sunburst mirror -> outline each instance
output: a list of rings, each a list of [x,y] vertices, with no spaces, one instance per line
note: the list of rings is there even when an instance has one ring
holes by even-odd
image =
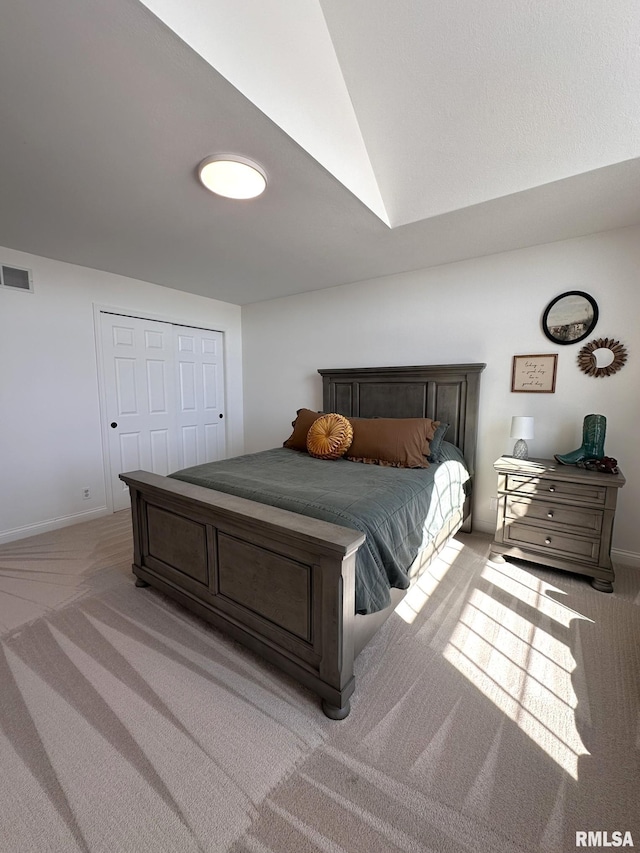
[[[602,377],[609,376],[619,371],[627,361],[627,351],[624,345],[617,340],[606,338],[601,338],[593,340],[582,347],[578,355],[578,364],[581,370],[588,375],[595,377]]]

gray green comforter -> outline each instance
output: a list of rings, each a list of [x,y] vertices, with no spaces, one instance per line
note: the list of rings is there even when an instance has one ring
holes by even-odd
[[[174,478],[327,521],[364,532],[367,538],[356,555],[356,612],[371,613],[382,609],[390,603],[390,588],[406,589],[409,585],[408,570],[416,557],[464,502],[469,474],[460,451],[446,441],[443,445],[443,461],[426,469],[402,469],[338,460],[319,460],[296,450],[279,448],[188,468],[170,475]]]

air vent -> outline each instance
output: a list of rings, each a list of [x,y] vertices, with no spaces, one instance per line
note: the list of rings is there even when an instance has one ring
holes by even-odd
[[[1,264],[0,269],[0,286],[13,289],[29,292],[33,292],[33,287],[32,274],[31,270],[23,268],[18,268]]]

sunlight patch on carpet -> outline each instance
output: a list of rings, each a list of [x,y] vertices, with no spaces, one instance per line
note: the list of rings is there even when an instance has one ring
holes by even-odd
[[[465,546],[455,540],[451,539],[444,550],[438,557],[418,579],[395,609],[395,613],[401,617],[407,624],[412,624],[418,615],[429,600]]]
[[[476,587],[472,591],[444,652],[444,658],[467,678],[566,772],[577,780],[579,757],[588,754],[576,727],[575,712],[578,702],[570,678],[576,664],[569,645],[569,628],[573,619],[592,621],[548,596],[549,591],[559,595],[560,590],[510,563],[507,575],[488,563]]]

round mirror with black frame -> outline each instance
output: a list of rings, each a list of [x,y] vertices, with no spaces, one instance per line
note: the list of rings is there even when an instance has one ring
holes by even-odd
[[[547,338],[556,344],[565,345],[576,343],[587,337],[593,330],[598,320],[599,313],[597,304],[593,298],[585,292],[576,290],[563,293],[556,297],[547,305],[542,318],[542,328]]]

